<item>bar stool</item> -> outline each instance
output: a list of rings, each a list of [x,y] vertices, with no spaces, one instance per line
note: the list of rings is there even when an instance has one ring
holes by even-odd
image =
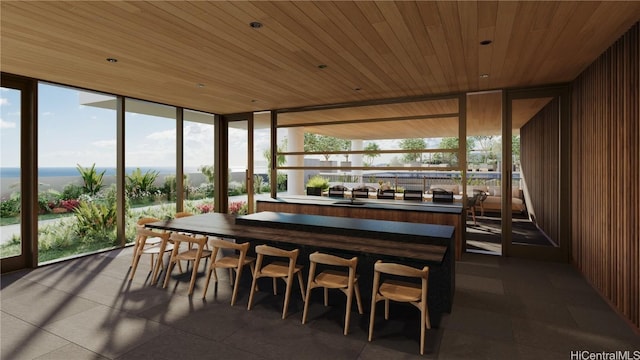
[[[295,263],[299,254],[299,248],[289,251],[266,245],[260,245],[255,248],[257,256],[247,310],[251,310],[253,302],[254,295],[257,290],[257,279],[263,277],[271,277],[273,280],[273,289],[274,295],[277,295],[276,282],[277,277],[283,279],[286,283],[286,288],[283,308],[282,319],[286,318],[293,281],[293,276],[297,274],[299,284],[303,301],[304,301],[305,295],[301,269],[304,267]],[[283,258],[288,258],[288,263],[277,261],[270,263],[263,267],[262,265],[265,256],[269,256]]]
[[[316,252],[309,255],[310,263],[310,267],[305,300],[302,321],[304,325],[307,319],[309,301],[311,290],[318,287],[324,288],[324,305],[328,307],[328,289],[340,289],[347,297],[344,330],[344,335],[347,335],[349,327],[352,301],[354,292],[355,292],[358,310],[359,314],[363,314],[362,302],[358,285],[358,277],[356,273],[358,258],[354,257],[350,259],[345,259],[337,256]],[[315,273],[317,264],[344,267],[348,267],[348,272],[339,271],[332,269],[325,270],[316,276]]]
[[[209,257],[211,254],[211,250],[205,250],[204,247],[207,242],[208,238],[204,236],[190,236],[173,232],[171,235],[169,240],[174,243],[173,249],[169,263],[163,286],[164,289],[168,284],[174,265],[181,260],[194,261],[189,289],[189,295],[192,295],[195,282],[200,261],[201,258]],[[183,242],[189,244],[188,249],[185,251],[180,252],[180,244]],[[197,246],[193,249],[191,245]]]
[[[384,263],[379,259],[374,265],[374,276],[372,294],[372,300],[370,316],[370,321],[368,341],[372,340],[375,317],[375,308],[378,301],[385,300],[385,319],[388,320],[389,316],[389,301],[407,302],[415,306],[420,310],[421,318],[420,354],[424,355],[424,342],[426,329],[431,329],[427,305],[427,295],[429,268],[426,266],[421,270],[409,266],[392,263]],[[395,280],[385,280],[380,284],[380,273],[421,279],[421,285]]]
[[[216,268],[224,268],[229,269],[230,275],[230,281],[233,288],[233,292],[231,302],[231,306],[234,306],[237,296],[239,282],[243,267],[249,265],[251,270],[252,276],[255,270],[254,264],[255,258],[246,256],[250,243],[248,242],[240,244],[220,239],[213,239],[209,241],[213,248],[205,286],[203,290],[203,300],[206,296],[206,295],[212,272],[214,276],[216,283],[218,279]],[[237,251],[239,253],[230,255],[217,259],[217,255],[221,249],[225,249]],[[235,270],[236,275],[234,283],[232,274]]]

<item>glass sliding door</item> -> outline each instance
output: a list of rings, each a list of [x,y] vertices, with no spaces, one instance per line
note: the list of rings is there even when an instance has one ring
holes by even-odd
[[[509,236],[506,245],[507,255],[561,261],[568,260],[568,249],[570,209],[570,141],[568,127],[568,97],[565,87],[545,90],[513,91],[509,93],[507,110],[510,132],[507,147],[511,152],[507,170],[512,173],[503,189],[511,195],[507,199],[512,220],[509,225]]]
[[[254,156],[253,149],[253,114],[242,114],[227,117],[228,131],[228,213],[233,214],[246,214],[252,212],[254,198],[253,186],[254,182],[253,175],[253,160]]]
[[[21,100],[22,90],[3,86],[0,91],[0,147],[1,151],[0,168],[1,201],[0,208],[0,257],[3,263],[10,258],[17,258],[23,255],[22,233],[21,226],[22,221],[21,212],[21,149],[20,143],[21,135]]]
[[[116,111],[103,104],[115,101],[115,97],[41,82],[38,87],[38,258],[40,263],[100,250],[116,246],[116,189],[115,185],[116,157]]]

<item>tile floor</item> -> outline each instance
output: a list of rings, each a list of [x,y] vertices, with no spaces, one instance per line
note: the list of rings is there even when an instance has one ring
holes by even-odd
[[[452,313],[444,316],[439,328],[428,331],[425,356],[419,356],[419,325],[416,308],[404,305],[391,305],[391,320],[384,321],[382,308],[378,312],[373,343],[367,341],[368,314],[358,315],[354,308],[349,336],[342,336],[344,301],[340,292],[330,294],[331,307],[325,308],[319,300],[310,305],[309,323],[301,325],[302,302],[297,291],[293,292],[288,319],[281,320],[282,297],[265,292],[258,293],[254,309],[246,311],[247,287],[242,287],[236,306],[230,308],[230,286],[223,276],[216,290],[210,288],[205,302],[200,298],[205,278],[199,277],[193,298],[186,297],[189,275],[175,275],[167,289],[148,285],[148,259],[144,258],[132,282],[126,281],[132,256],[130,248],[51,265],[33,270],[2,275],[0,297],[0,359],[355,359],[571,359],[571,351],[584,350],[601,352],[621,350],[640,351],[640,336],[620,318],[572,267],[568,265],[468,254],[457,265],[457,285]],[[363,294],[363,302],[368,303],[371,294]]]

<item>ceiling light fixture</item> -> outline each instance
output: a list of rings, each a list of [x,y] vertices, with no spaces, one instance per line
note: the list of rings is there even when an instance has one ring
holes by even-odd
[[[119,61],[115,58],[108,58],[105,60],[111,63],[115,63]]]
[[[480,78],[484,78],[482,79],[487,78],[489,77],[489,74],[484,73],[486,74],[482,74],[481,73]]]
[[[205,86],[206,85],[202,83],[198,83],[196,86],[199,88],[204,88]]]
[[[262,27],[263,25],[262,23],[255,21],[249,23],[250,27],[254,29],[258,29]]]
[[[316,66],[320,69],[324,69],[327,68],[327,65],[325,64],[320,64]]]
[[[483,40],[480,42],[481,43],[479,44],[484,46],[488,45],[492,43],[492,40],[488,40],[489,39],[485,40]]]
[[[362,89],[360,87],[356,87],[352,90],[356,91],[360,91]]]

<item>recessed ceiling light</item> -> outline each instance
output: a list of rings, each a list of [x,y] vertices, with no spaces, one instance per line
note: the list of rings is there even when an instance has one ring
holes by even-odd
[[[202,83],[198,83],[196,86],[199,88],[204,88],[205,86],[206,85]]]
[[[108,58],[105,60],[111,63],[115,63],[119,61],[115,58]]]
[[[480,42],[481,43],[479,44],[484,46],[488,45],[492,43],[492,40],[488,40],[489,39],[485,40],[483,40]]]
[[[251,28],[256,29],[258,29],[262,27],[263,25],[262,23],[255,21],[249,24]]]
[[[327,68],[327,65],[325,64],[320,64],[316,66],[320,69],[324,69]]]
[[[357,91],[363,90],[359,87],[356,87],[352,90]]]
[[[258,101],[259,100],[253,99],[252,98],[251,102],[254,103]]]
[[[482,74],[481,73],[480,78],[488,78],[489,76],[489,74]]]

